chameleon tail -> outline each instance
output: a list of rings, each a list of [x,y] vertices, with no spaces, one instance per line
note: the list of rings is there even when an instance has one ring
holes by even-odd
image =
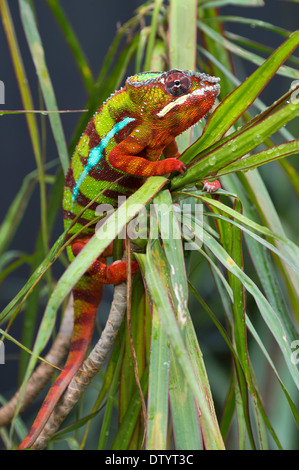
[[[86,273],[78,282],[73,289],[74,303],[74,328],[70,350],[64,368],[55,381],[49,391],[35,420],[28,434],[20,446],[19,450],[30,448],[33,444],[45,425],[54,408],[84,360],[91,341],[94,329],[97,310],[101,300],[104,286],[96,277]]]

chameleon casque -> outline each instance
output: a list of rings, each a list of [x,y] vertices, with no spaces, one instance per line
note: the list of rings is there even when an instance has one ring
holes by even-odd
[[[98,204],[109,204],[116,208],[118,196],[129,196],[141,186],[147,177],[185,171],[186,167],[180,160],[175,137],[204,117],[214,104],[220,89],[219,78],[191,71],[172,70],[167,72],[149,72],[137,74],[127,79],[124,87],[117,91],[107,99],[91,119],[76,148],[65,181],[63,204],[64,227],[69,229],[68,238],[81,231],[68,248],[68,255],[71,262],[95,233],[95,225],[90,225],[82,230],[84,226],[95,218],[95,210]],[[105,252],[96,260],[73,288],[74,306],[74,330],[69,354],[64,368],[50,389],[40,410],[27,436],[18,449],[23,449],[31,447],[43,428],[57,403],[73,377],[83,362],[92,338],[97,310],[101,300],[104,284],[118,284],[126,279],[126,261],[115,261],[109,267],[104,260],[111,253]],[[205,182],[205,189],[212,191],[220,186],[218,182],[211,183]],[[91,204],[71,227],[72,221],[100,193],[98,200]],[[132,275],[138,268],[138,264],[132,260]],[[159,160],[163,153],[165,159]]]

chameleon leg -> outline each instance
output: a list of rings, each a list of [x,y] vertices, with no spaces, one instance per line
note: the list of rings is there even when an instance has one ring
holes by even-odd
[[[141,157],[127,156],[122,155],[116,156],[110,156],[112,152],[110,152],[109,159],[110,164],[116,169],[123,172],[137,176],[143,177],[156,176],[161,176],[170,173],[174,171],[184,172],[186,168],[184,164],[180,161],[174,158],[169,158],[164,160],[152,162],[145,159]]]
[[[184,163],[177,159],[178,153],[174,152],[176,157],[173,157],[173,149],[169,145],[164,148],[168,150],[168,157],[171,157],[160,161],[157,161],[164,149],[157,146],[157,148],[148,153],[148,159],[136,155],[146,149],[142,141],[135,140],[132,136],[128,136],[127,138],[111,150],[108,158],[110,165],[114,168],[127,174],[143,177],[156,176],[161,176],[176,171],[183,173],[186,169]]]
[[[179,158],[180,156],[180,154],[178,150],[178,146],[175,139],[174,139],[164,148],[163,153],[165,158]]]
[[[83,362],[91,342],[94,329],[97,310],[101,300],[103,292],[104,284],[118,284],[126,279],[126,261],[114,262],[111,266],[107,266],[104,262],[106,258],[102,257],[94,261],[88,270],[81,278],[73,288],[74,306],[74,327],[70,350],[64,368],[55,381],[49,391],[35,420],[28,434],[20,446],[20,450],[31,447],[40,433],[60,398]],[[74,257],[80,252],[88,240],[75,241],[72,246]],[[138,266],[137,262],[132,262],[132,274],[136,273]]]

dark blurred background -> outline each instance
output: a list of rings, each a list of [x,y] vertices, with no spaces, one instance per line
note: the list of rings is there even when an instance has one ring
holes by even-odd
[[[77,35],[90,64],[94,77],[98,74],[109,46],[115,36],[118,22],[122,24],[132,17],[134,10],[144,2],[136,0],[112,0],[108,2],[103,0],[61,0],[61,4]],[[36,15],[45,52],[47,64],[54,88],[59,109],[84,109],[87,96],[67,44],[46,3],[42,0],[35,0]],[[1,164],[0,179],[0,221],[4,217],[8,208],[20,187],[25,176],[36,167],[27,126],[24,115],[5,115],[0,117]],[[252,8],[228,6],[221,9],[222,14],[243,16],[261,19],[293,31],[298,28],[299,10],[298,4],[286,1],[272,0],[265,0],[265,8]],[[0,79],[5,83],[5,104],[0,106],[4,110],[22,109],[22,103],[2,24],[0,22]],[[14,239],[10,248],[31,253],[34,249],[38,227],[40,226],[40,210],[39,193],[37,187],[26,211],[22,226]],[[39,109],[38,81],[21,23],[17,0],[8,0],[36,108]],[[17,372],[17,357],[18,349],[11,343],[7,342],[6,359],[13,367],[5,367],[5,375],[0,374],[0,392],[8,398],[16,388]],[[248,37],[272,47],[278,47],[283,41],[283,37],[261,29],[230,22],[227,29],[242,36]],[[29,269],[24,267],[11,276],[0,288],[1,311],[25,283],[28,277]],[[279,76],[272,80],[263,93],[262,98],[266,104],[270,104],[289,89],[291,80]],[[78,113],[61,116],[67,143],[69,142],[79,117]],[[46,158],[49,162],[58,156],[49,125],[47,123],[47,146]],[[243,79],[257,67],[250,64],[240,64],[240,60],[236,59],[236,68],[239,80]],[[52,243],[56,240],[62,229],[62,217],[53,234]],[[14,328],[9,332],[18,338],[18,330]]]

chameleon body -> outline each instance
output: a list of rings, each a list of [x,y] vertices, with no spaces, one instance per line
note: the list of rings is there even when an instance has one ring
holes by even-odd
[[[100,204],[109,204],[116,208],[119,195],[128,197],[141,186],[148,176],[163,175],[176,171],[181,173],[185,171],[185,165],[178,159],[179,155],[175,137],[200,120],[211,109],[220,90],[219,79],[205,74],[178,70],[174,70],[167,72],[150,72],[138,74],[128,78],[123,88],[113,94],[99,109],[92,118],[77,145],[65,181],[63,205],[64,224],[69,230],[67,237],[75,237],[68,249],[68,255],[71,262],[95,232],[95,225],[85,226],[94,219],[96,207]],[[102,296],[103,285],[109,283],[116,284],[126,279],[126,263],[121,261],[106,265],[105,258],[110,253],[106,253],[94,262],[73,289],[74,303],[74,329],[70,351],[64,368],[50,389],[46,398],[29,433],[21,445],[20,449],[31,447],[44,426],[62,394],[79,368],[84,359],[92,337],[97,310]],[[100,192],[101,196],[82,213],[82,211]],[[132,273],[136,272],[138,263],[132,262]],[[165,158],[160,160],[162,152]],[[80,217],[73,223],[80,212]]]

